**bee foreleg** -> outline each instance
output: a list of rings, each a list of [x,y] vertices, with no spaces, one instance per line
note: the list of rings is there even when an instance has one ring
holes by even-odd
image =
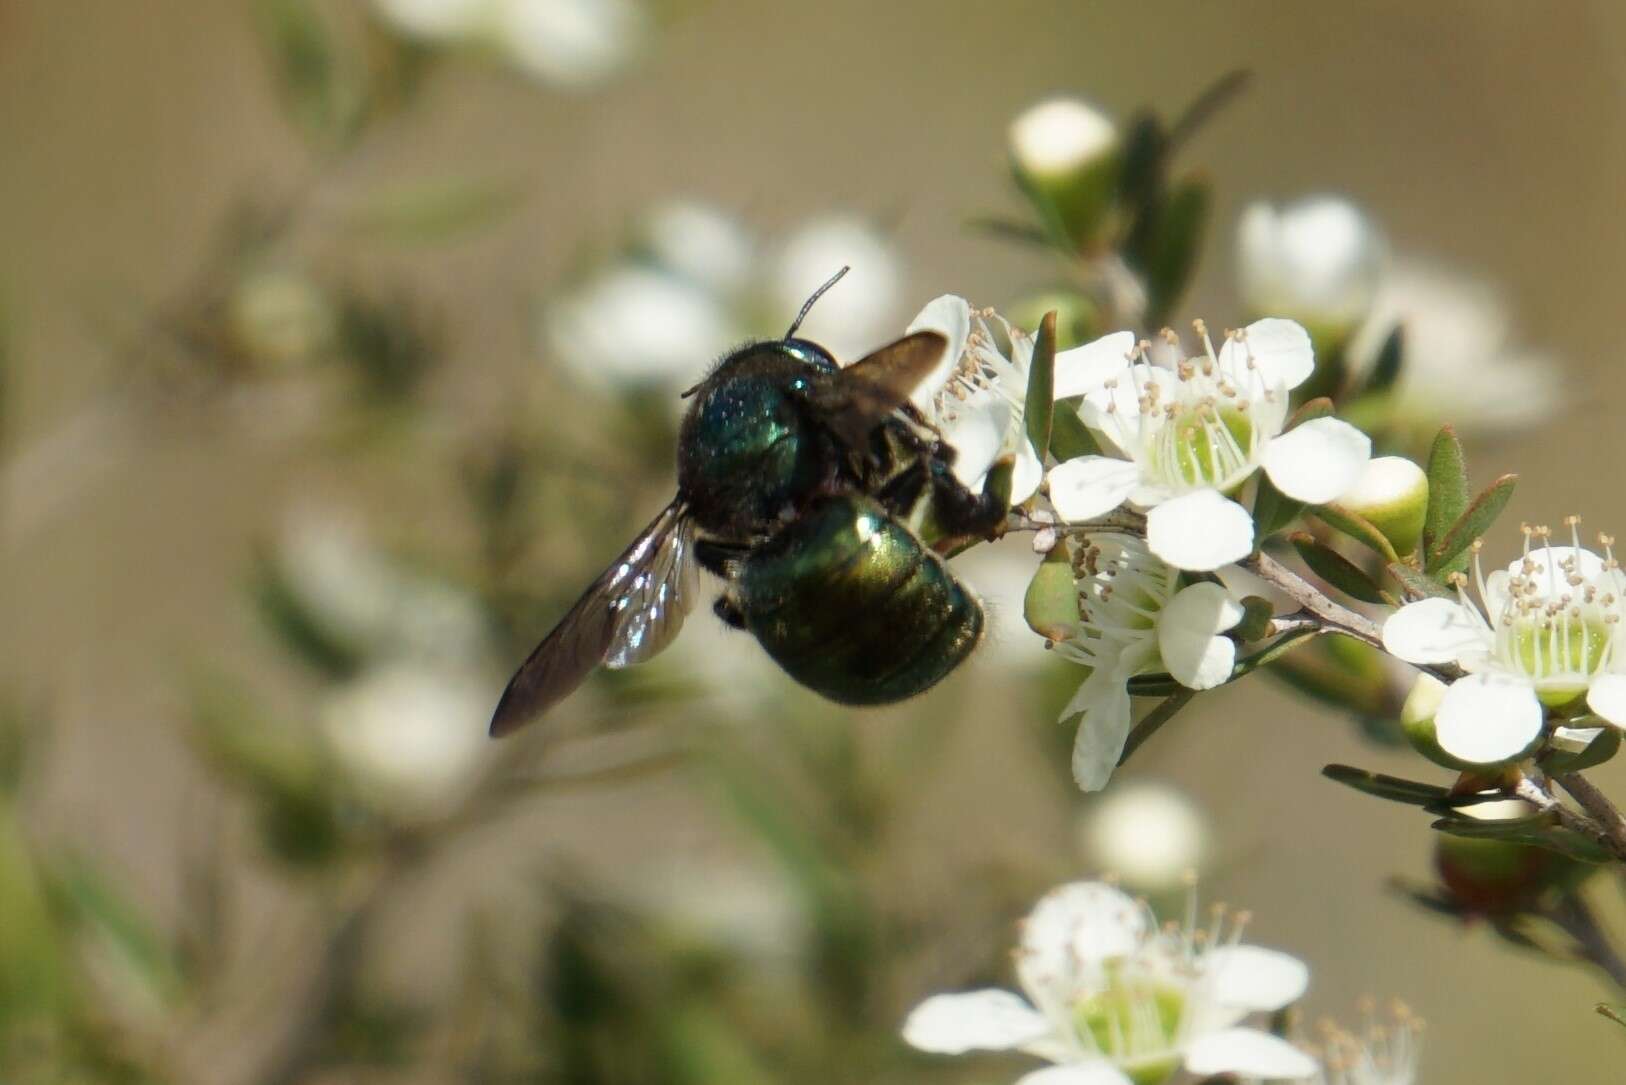
[[[735,603],[726,596],[719,596],[713,605],[713,610],[722,621],[734,629],[745,630],[746,626],[743,614]]]
[[[732,579],[739,565],[749,554],[749,547],[706,539],[699,539],[695,541],[693,553],[696,561],[707,571],[725,579]]]

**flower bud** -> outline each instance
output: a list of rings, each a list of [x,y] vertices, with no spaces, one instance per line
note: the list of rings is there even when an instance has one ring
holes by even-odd
[[[1429,674],[1419,674],[1401,710],[1400,720],[1404,734],[1414,749],[1435,764],[1457,771],[1471,770],[1483,767],[1453,757],[1440,746],[1435,733],[1434,718],[1448,686]]]
[[[1439,877],[1460,909],[1474,915],[1503,915],[1530,907],[1545,890],[1574,888],[1595,868],[1545,848],[1496,839],[1458,836],[1441,833],[1436,844],[1435,865]],[[1520,800],[1507,800],[1459,808],[1458,815],[1484,821],[1515,820],[1531,817],[1536,809]]]
[[[1024,617],[1029,627],[1052,643],[1066,639],[1078,632],[1081,620],[1077,587],[1066,545],[1057,545],[1050,550],[1029,583],[1024,598]]]
[[[1182,888],[1191,874],[1200,868],[1207,837],[1200,813],[1181,791],[1166,784],[1137,781],[1117,784],[1090,806],[1080,823],[1080,843],[1087,862],[1098,869],[1118,877],[1132,891],[1155,894]]]
[[[1115,203],[1122,162],[1120,134],[1111,119],[1092,106],[1077,98],[1057,97],[1032,106],[1013,121],[1008,132],[1013,168],[1019,181],[1076,246],[1084,249],[1100,238]]]
[[[1245,209],[1238,226],[1239,273],[1245,306],[1255,315],[1287,316],[1306,326],[1317,343],[1318,354],[1345,343],[1371,310],[1387,260],[1387,246],[1382,236],[1358,207],[1338,197],[1320,196],[1303,199],[1279,209],[1261,201]]]
[[[1410,460],[1396,456],[1384,456],[1369,460],[1355,487],[1339,498],[1339,504],[1363,517],[1383,534],[1402,558],[1416,551],[1424,524],[1429,496],[1427,477],[1422,468]]]

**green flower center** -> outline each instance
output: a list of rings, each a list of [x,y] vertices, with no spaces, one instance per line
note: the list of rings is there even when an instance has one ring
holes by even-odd
[[[1254,467],[1251,461],[1254,428],[1248,413],[1231,404],[1204,399],[1196,402],[1170,405],[1151,450],[1152,469],[1171,489],[1181,490],[1210,486],[1226,491],[1244,480]]]
[[[1073,1008],[1074,1025],[1084,1046],[1110,1059],[1137,1085],[1161,1085],[1172,1077],[1181,1064],[1175,1043],[1186,1001],[1182,989],[1128,978],[1119,973],[1111,976],[1107,990],[1076,1002]]]
[[[1595,673],[1604,663],[1614,627],[1599,617],[1573,617],[1566,613],[1555,617],[1532,617],[1516,619],[1499,630],[1499,656],[1531,679],[1555,681],[1551,688],[1542,691],[1543,700],[1550,704],[1561,704],[1586,684],[1585,679]],[[1574,679],[1573,683],[1565,684],[1564,679]]]

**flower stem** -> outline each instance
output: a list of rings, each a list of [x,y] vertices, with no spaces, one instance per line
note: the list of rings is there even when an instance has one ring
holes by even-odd
[[[1578,772],[1560,774],[1557,779],[1564,788],[1587,812],[1600,829],[1607,845],[1621,861],[1626,862],[1626,819],[1615,805],[1593,784]]]

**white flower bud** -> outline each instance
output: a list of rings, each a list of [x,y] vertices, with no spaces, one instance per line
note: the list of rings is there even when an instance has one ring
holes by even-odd
[[[735,219],[714,207],[699,203],[676,201],[663,204],[652,210],[645,221],[643,233],[652,255],[661,266],[707,288],[726,293],[736,292],[746,286],[751,276],[755,256],[752,239]]]
[[[548,307],[544,313],[543,340],[550,359],[560,361],[586,382],[617,387],[691,383],[703,373],[705,362],[737,335],[723,304],[704,288],[675,275],[638,266],[626,265],[612,268],[592,278]]]
[[[1089,808],[1080,825],[1081,844],[1087,861],[1100,870],[1115,875],[1132,890],[1155,893],[1179,888],[1188,876],[1200,868],[1206,845],[1206,831],[1198,810],[1180,790],[1165,784],[1136,781],[1118,783]]]
[[[631,0],[487,0],[493,6],[490,19],[496,46],[520,69],[530,76],[558,86],[580,88],[599,83],[625,66],[641,48],[648,33],[648,16]]]
[[[373,6],[382,19],[396,30],[409,36],[429,41],[449,41],[467,36],[477,29],[490,7],[490,0],[374,0]]]
[[[815,290],[844,265],[851,271],[813,307],[799,334],[826,346],[842,361],[852,361],[894,335],[902,274],[893,246],[864,221],[846,216],[830,216],[809,221],[784,243],[773,278],[776,311],[788,323]]]
[[[394,816],[413,820],[430,819],[443,814],[468,791],[487,745],[486,725],[491,705],[489,685],[470,672],[439,669],[418,662],[390,664],[367,672],[332,697],[321,714],[322,728],[338,761],[363,801]]]
[[[1117,150],[1118,132],[1110,117],[1083,101],[1075,98],[1057,97],[1034,105],[1018,116],[1009,126],[1010,151],[1018,168],[1033,176],[1040,177],[1077,174]]]
[[[1416,550],[1424,524],[1429,495],[1427,476],[1421,467],[1404,457],[1387,456],[1370,459],[1354,488],[1339,498],[1339,504],[1362,516],[1381,531],[1402,558]]]
[[[1370,312],[1387,262],[1387,246],[1380,233],[1359,208],[1340,198],[1319,195],[1278,208],[1262,202],[1249,206],[1240,218],[1238,238],[1240,286],[1245,306],[1256,315],[1288,316],[1338,341],[1347,337]]]

